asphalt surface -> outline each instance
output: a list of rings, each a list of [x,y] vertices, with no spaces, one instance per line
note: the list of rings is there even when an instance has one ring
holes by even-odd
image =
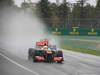
[[[53,64],[47,63],[34,63],[31,61],[27,61],[29,60],[22,59],[19,57],[15,56],[12,54],[4,50],[0,49],[0,75],[100,75],[100,57],[98,56],[94,56],[92,55],[79,53],[65,50],[63,50],[64,54],[65,62],[64,60],[63,64],[51,63]]]

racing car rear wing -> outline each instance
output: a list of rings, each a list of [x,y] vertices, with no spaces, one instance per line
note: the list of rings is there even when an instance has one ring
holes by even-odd
[[[36,46],[41,46],[48,45],[48,39],[45,39],[41,40],[37,42],[36,41]]]

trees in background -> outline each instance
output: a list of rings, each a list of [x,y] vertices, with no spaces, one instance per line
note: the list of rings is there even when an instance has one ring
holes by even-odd
[[[63,0],[66,2],[61,3],[62,4],[52,3],[51,3],[47,0],[40,0],[37,4],[37,12],[39,16],[47,26],[60,27],[70,26],[70,27],[74,26],[75,27],[98,27],[96,26],[100,24],[100,0],[97,1],[97,3],[96,7],[91,5],[90,4],[85,1],[87,0],[78,0],[77,3],[76,3],[71,6],[68,4],[71,4],[67,2],[66,1],[67,0]],[[23,7],[25,4],[22,5],[22,6]],[[27,6],[27,3],[26,4]]]
[[[71,15],[72,13],[72,17],[73,25],[71,26],[85,27],[89,27],[93,26],[94,22],[94,10],[95,10],[94,6],[91,6],[91,5],[87,3],[88,4],[85,3],[83,4],[79,2],[75,4],[74,3],[73,9]]]
[[[78,26],[76,25],[80,24],[80,13],[81,15],[80,10],[81,10],[80,5],[79,3],[75,4],[74,3],[73,9],[71,13],[72,15],[71,19],[72,23],[72,26]]]
[[[86,27],[96,27],[94,26],[95,22],[95,12],[94,14],[95,8],[89,4],[88,4],[84,7],[85,11],[85,15],[83,16],[85,16],[84,20],[85,18],[84,25]]]
[[[50,2],[47,0],[40,0],[37,5],[37,9],[39,12],[40,19],[41,17],[44,22],[45,24],[46,22],[47,26],[51,25],[51,15]]]
[[[66,3],[62,3],[58,8],[58,15],[60,19],[60,24],[61,22],[60,26],[66,26],[68,24],[69,14],[70,10],[68,6],[68,5],[67,1]]]
[[[97,3],[95,7],[90,5],[91,4],[86,3],[86,0],[82,0],[77,1],[77,2],[75,5],[74,3],[72,7],[68,5],[71,3],[65,2],[64,2],[60,4],[59,5],[55,3],[51,3],[47,0],[41,0],[36,4],[37,6],[37,12],[39,16],[47,26],[61,27],[70,26],[86,27],[97,27],[99,26],[100,28],[100,0],[97,0]],[[0,0],[0,9],[6,8],[14,5],[14,1],[12,0]],[[27,3],[22,3],[22,9],[23,7],[27,8],[29,5],[29,3],[25,2]],[[81,2],[83,1],[83,3]]]
[[[51,10],[50,9],[50,5],[49,7],[50,3],[48,0],[41,0],[38,4],[38,8],[40,12],[41,16],[41,17],[45,18],[49,18],[51,16],[50,12]]]
[[[62,5],[58,5],[55,3],[51,3],[47,0],[42,0],[37,4],[37,8],[40,13],[39,14],[43,21],[47,24],[51,26],[51,24],[54,26],[65,26],[67,23],[68,16],[69,10],[68,3],[67,2],[65,3],[60,4]]]
[[[59,8],[56,3],[52,3],[50,6],[51,12],[51,23],[53,27],[58,27],[58,25],[60,25],[59,10]]]
[[[70,26],[86,27],[90,27],[94,25],[94,10],[95,8],[89,4],[88,3],[87,5],[85,0],[80,0],[75,4],[74,3],[73,8],[70,7],[68,2],[64,2],[59,5],[58,5],[55,3],[51,3],[47,0],[41,0],[38,4],[38,8],[39,14],[42,18],[43,21],[47,23],[46,24],[50,26],[53,26],[60,27],[58,26],[63,27],[71,25]],[[83,1],[83,3],[81,2]]]
[[[0,12],[4,12],[5,9],[5,12],[8,8],[9,11],[14,10],[20,9],[17,7],[18,6],[14,4],[14,0],[0,0],[0,9],[1,11]]]
[[[97,2],[95,10],[96,18],[100,19],[100,0],[97,0]]]
[[[95,25],[97,25],[97,27],[100,27],[100,0],[97,0],[97,2],[95,10]]]
[[[4,13],[5,13],[7,8],[12,7],[14,4],[13,0],[0,0],[0,18],[1,20]],[[9,11],[10,11],[10,10],[9,9]]]
[[[14,1],[12,0],[0,0],[0,6],[1,8],[4,7],[12,6],[14,3]]]

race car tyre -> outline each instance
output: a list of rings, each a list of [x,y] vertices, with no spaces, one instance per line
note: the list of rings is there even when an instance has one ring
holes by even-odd
[[[62,63],[62,61],[57,61],[57,63]]]
[[[34,53],[34,51],[31,47],[28,52],[28,60],[32,60]]]
[[[37,60],[33,58],[33,62],[39,62]]]
[[[34,51],[33,62],[37,62],[41,60],[36,59],[35,56],[44,56],[44,52],[40,50],[36,50]]]
[[[58,57],[63,57],[63,52],[62,51],[58,51],[57,54]]]
[[[63,57],[63,52],[62,51],[58,51],[57,54],[58,57]],[[63,61],[62,59],[61,61],[57,61],[57,63],[62,63]]]

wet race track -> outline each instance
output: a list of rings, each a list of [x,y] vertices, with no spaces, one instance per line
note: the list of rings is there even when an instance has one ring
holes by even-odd
[[[51,63],[53,64],[47,63],[34,63],[31,61],[27,61],[29,60],[22,59],[4,50],[0,49],[0,75],[100,75],[100,58],[99,56],[95,56],[87,54],[78,53],[65,50],[63,50],[64,56],[65,62],[64,60],[63,64]]]

